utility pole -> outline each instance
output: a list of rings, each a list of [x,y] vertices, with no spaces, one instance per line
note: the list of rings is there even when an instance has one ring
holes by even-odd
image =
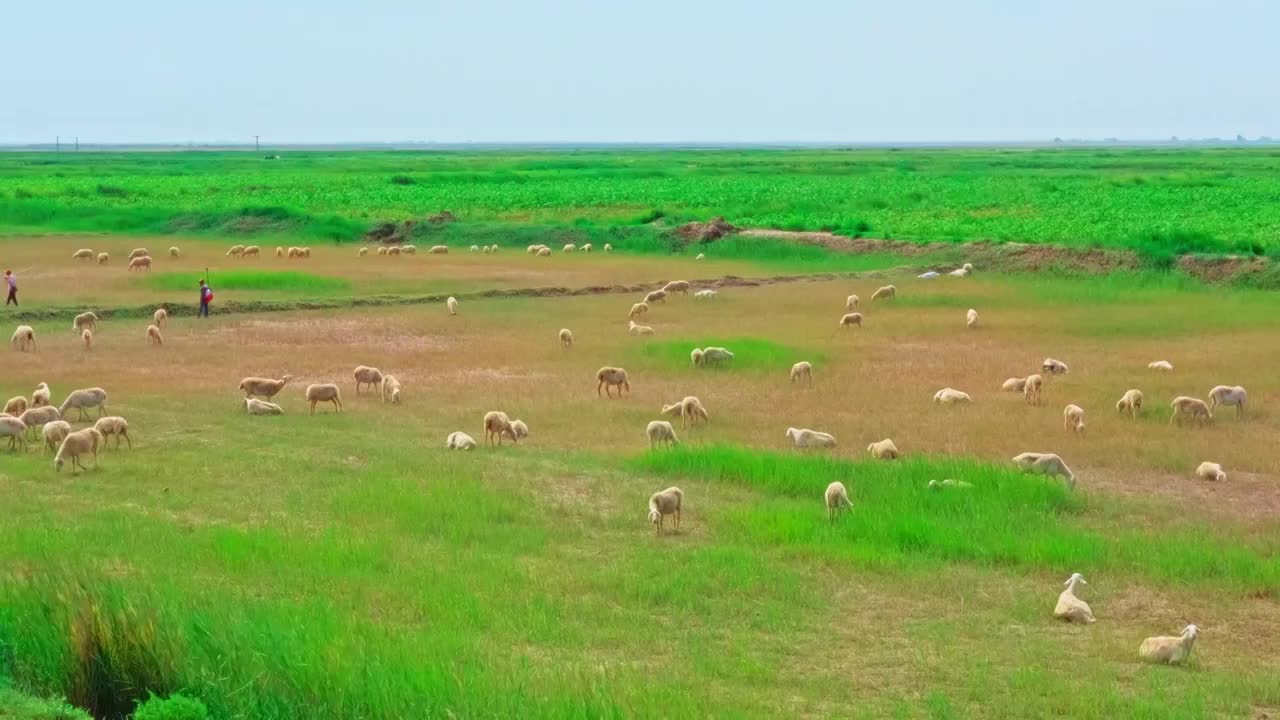
[[[77,135],[75,138],[75,151],[78,152],[79,148],[78,137]]]
[[[260,151],[259,140],[260,136],[256,135],[254,135],[255,141],[255,152],[256,152]]]
[[[60,152],[60,136],[55,136],[55,152]]]

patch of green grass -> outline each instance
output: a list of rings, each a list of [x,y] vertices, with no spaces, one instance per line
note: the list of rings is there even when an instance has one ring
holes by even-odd
[[[633,351],[644,361],[656,367],[667,369],[692,369],[690,354],[693,348],[722,347],[735,354],[733,359],[718,366],[708,366],[697,371],[723,372],[744,371],[768,371],[787,370],[801,357],[816,363],[825,361],[825,354],[813,350],[791,347],[762,338],[748,337],[701,337],[687,339],[651,340],[635,345]]]
[[[0,674],[0,718],[7,720],[92,720],[88,714],[60,698],[48,699],[40,699],[20,692],[12,687],[4,677]]]
[[[218,290],[243,290],[272,291],[297,294],[327,294],[349,290],[351,284],[343,278],[316,275],[295,271],[224,270],[219,270],[208,278],[215,292],[215,303]],[[199,281],[207,276],[201,272],[154,272],[139,281],[148,283],[157,290],[195,292]]]

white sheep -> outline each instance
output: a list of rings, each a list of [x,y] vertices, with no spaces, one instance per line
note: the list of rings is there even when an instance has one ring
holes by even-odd
[[[40,406],[42,407],[31,408],[26,410],[20,414],[15,415],[27,428],[29,432],[34,435],[35,431],[42,429],[48,422],[60,421],[60,415],[55,407],[47,406]]]
[[[969,329],[976,329],[978,325],[978,314],[976,310],[971,308],[966,312],[966,324]]]
[[[290,246],[287,251],[287,257],[290,259],[297,259],[302,257],[302,248],[295,246]]]
[[[4,406],[2,413],[16,417],[20,415],[28,409],[28,402],[25,396],[15,396],[7,401]]]
[[[1034,374],[1027,377],[1024,382],[1024,400],[1027,404],[1039,406],[1042,402],[1042,395],[1043,377],[1038,374]]]
[[[698,348],[694,348],[690,354],[692,367],[698,367],[702,366],[704,359],[704,354],[702,349]]]
[[[1170,419],[1170,425],[1177,423],[1180,427],[1185,419],[1190,418],[1195,424],[1202,426],[1208,422],[1212,422],[1213,416],[1209,406],[1201,399],[1184,396],[1177,396],[1171,403],[1172,413]]]
[[[629,312],[628,317],[633,320],[640,315],[648,312],[650,306],[644,301],[633,304]]]
[[[1070,622],[1090,624],[1096,621],[1089,605],[1079,598],[1076,593],[1078,586],[1088,584],[1080,573],[1073,573],[1065,583],[1066,589],[1060,593],[1054,612],[1054,618]]]
[[[603,251],[606,253],[610,253],[613,251],[613,247],[611,244],[607,243],[603,246]]]
[[[895,299],[897,290],[895,285],[889,285],[877,289],[871,298],[872,302],[879,300]]]
[[[228,251],[224,254],[227,256],[239,256],[243,253],[245,249],[244,245],[237,244],[228,249]]]
[[[1142,407],[1144,399],[1143,393],[1137,389],[1130,389],[1123,394],[1121,398],[1116,404],[1117,411],[1122,415],[1126,414],[1135,420]]]
[[[25,436],[27,427],[19,418],[8,415],[0,415],[0,437],[9,437],[9,442],[8,446],[10,450],[19,450],[19,446],[24,453],[27,449],[27,440]]]
[[[680,280],[673,281],[669,281],[661,290],[666,294],[680,293],[686,295],[689,293],[691,286],[688,281]]]
[[[812,364],[807,361],[801,361],[794,364],[790,371],[790,380],[793,384],[797,382],[806,382],[811,388],[813,384],[812,369]]]
[[[446,300],[446,304],[448,311],[451,316],[457,316],[458,302],[456,298],[450,295]]]
[[[145,270],[149,272],[151,269],[152,259],[148,256],[142,256],[131,260],[128,267],[128,271],[139,270]]]
[[[826,506],[829,520],[834,520],[836,516],[841,510],[846,508],[852,511],[852,504],[848,496],[847,490],[843,483],[836,481],[829,484],[826,489],[824,495],[825,506]]]
[[[123,417],[113,416],[99,418],[93,427],[102,435],[104,439],[108,436],[115,435],[116,439],[115,449],[118,449],[120,439],[123,437],[127,442],[130,450],[132,446],[130,437],[128,433],[128,423]]]
[[[97,387],[75,390],[67,396],[59,407],[60,418],[66,418],[68,409],[74,408],[79,411],[79,419],[84,420],[86,416],[85,409],[95,407],[99,409],[99,418],[103,416],[107,397],[106,391]]]
[[[153,324],[159,328],[163,328],[167,322],[168,314],[166,308],[158,308],[153,315]]]
[[[699,399],[695,396],[687,396],[679,402],[661,406],[661,415],[680,415],[683,429],[691,425],[696,425],[698,421],[709,422],[709,415]]]
[[[332,402],[335,408],[335,412],[341,413],[342,409],[342,405],[340,397],[340,388],[335,384],[310,384],[305,391],[305,399],[309,402],[310,408],[310,414],[314,416],[316,405],[320,402]]]
[[[875,459],[890,460],[894,460],[900,457],[900,452],[892,440],[887,438],[883,440],[869,444],[867,450]]]
[[[86,351],[91,351],[92,349],[94,336],[92,331],[88,329],[84,329],[81,335],[83,346]]]
[[[947,274],[952,277],[966,277],[973,272],[973,266],[969,263],[965,263],[962,267],[951,271]]]
[[[1197,625],[1191,624],[1186,626],[1179,637],[1158,636],[1145,639],[1140,646],[1139,655],[1142,660],[1149,662],[1174,665],[1181,663],[1190,656],[1199,631]]]
[[[1076,484],[1075,476],[1058,455],[1050,453],[1042,453],[1026,452],[1014,457],[1011,461],[1027,472],[1042,474],[1052,477],[1060,476],[1064,477],[1069,488],[1074,488]]]
[[[260,246],[252,245],[244,248],[243,252],[241,254],[241,258],[256,257],[260,257]]]
[[[109,253],[105,252],[101,252],[96,256],[97,264],[101,265],[105,265],[109,263],[110,257]]]
[[[1002,383],[1001,387],[1001,391],[1023,393],[1027,382],[1027,378],[1009,378]]]
[[[490,247],[486,245],[481,248],[481,253],[484,254],[489,254],[491,251]]]
[[[542,247],[536,251],[536,257],[548,257],[552,255],[552,250],[548,247]]]
[[[277,246],[275,253],[277,258],[283,258],[285,255],[285,250],[283,247]]]
[[[1220,464],[1206,461],[1201,463],[1197,468],[1195,474],[1197,478],[1203,480],[1220,482],[1226,480],[1226,474]]]
[[[668,421],[650,421],[646,428],[646,433],[651,445],[651,450],[661,444],[669,448],[679,444],[679,440],[675,433],[673,426]]]
[[[659,536],[664,533],[664,518],[668,515],[673,516],[673,530],[678,532],[683,499],[683,492],[677,487],[673,486],[653,494],[649,500],[648,507],[649,511],[648,516],[649,520],[655,527],[655,534]]]
[[[1064,429],[1071,431],[1077,434],[1082,434],[1085,432],[1084,409],[1077,405],[1073,404],[1068,404],[1065,408],[1063,413],[1064,423]]]
[[[941,390],[937,391],[933,397],[933,402],[942,405],[967,404],[973,403],[970,395],[962,391],[956,390],[948,387]]]
[[[1042,372],[1048,375],[1062,375],[1069,373],[1069,368],[1066,363],[1050,358],[1046,358],[1042,364]]]
[[[571,348],[574,343],[574,337],[572,333],[569,329],[565,328],[559,331],[558,336],[561,348]]]
[[[803,428],[789,427],[784,435],[793,442],[794,446],[801,449],[818,448],[833,448],[837,446],[837,442],[833,435],[824,432]]]
[[[94,313],[90,311],[76,315],[73,320],[73,332],[77,332],[84,329],[97,330],[98,316]]]
[[[377,254],[385,257],[388,253],[387,247],[383,246],[379,246],[377,249]]]
[[[19,351],[26,352],[36,350],[36,345],[34,331],[32,327],[25,325],[19,325],[11,337],[11,348]]]
[[[491,446],[495,437],[500,447],[504,436],[514,440],[514,435],[509,417],[505,412],[497,411],[488,411],[483,418],[483,425],[486,435],[486,446]]]
[[[666,301],[667,292],[660,289],[649,292],[645,297],[643,301],[647,304],[657,303]]]
[[[400,247],[401,254],[406,255],[416,255],[416,246],[411,244],[405,244]]]
[[[1247,394],[1243,386],[1226,386],[1220,385],[1214,387],[1208,394],[1209,399],[1208,403],[1210,412],[1214,411],[1219,405],[1226,406],[1235,406],[1237,417],[1244,415],[1247,399]]]
[[[844,314],[839,322],[839,327],[845,328],[853,326],[862,327],[863,319],[863,314],[856,312]]]
[[[653,328],[649,326],[638,325],[633,321],[629,321],[629,334],[633,336],[651,336],[655,334]]]
[[[169,249],[169,253],[172,258],[176,258],[180,257],[181,252],[179,247],[171,246]]]
[[[699,253],[695,256],[695,260],[699,261],[705,259],[705,256],[706,257],[704,253]]]
[[[564,245],[562,249],[562,253],[573,253],[576,249],[576,245],[571,243]],[[474,245],[473,248],[474,251]]]
[[[149,256],[149,251],[145,248],[134,248],[130,253],[127,259],[132,260],[140,257]]]
[[[476,448],[477,444],[475,440],[465,432],[455,431],[447,436],[445,447],[449,449],[462,450],[472,450]]]
[[[94,256],[94,252],[92,249],[82,248],[73,253],[73,259],[92,259]]]
[[[710,289],[703,289],[705,290],[700,290],[694,293],[694,299],[714,299],[718,294],[716,290]]]
[[[854,294],[851,294],[847,296],[845,308],[845,312],[848,313],[855,311],[859,305],[860,299],[858,295]]]
[[[46,382],[41,382],[36,387],[32,394],[31,407],[39,407],[51,405],[50,399],[51,395],[50,389]]]
[[[383,379],[381,390],[382,399],[384,403],[399,404],[401,400],[402,389],[402,385],[398,379],[392,375],[385,375]]]
[[[147,327],[147,335],[150,343],[156,345],[163,345],[163,339],[160,328],[153,324]]]
[[[250,397],[246,397],[244,401],[245,403],[246,414],[253,416],[284,415],[284,411],[280,405],[270,402]]]
[[[448,247],[444,245],[435,245],[428,249],[428,254],[448,254]]]
[[[529,429],[526,423],[519,419],[514,419],[510,421],[510,433],[509,437],[512,439],[513,443],[518,444],[521,440],[526,439],[529,435]]]
[[[708,347],[702,350],[702,365],[707,366],[713,365],[718,366],[733,360],[735,356],[733,353],[722,347]]]
[[[613,397],[609,394],[610,388],[617,387],[619,391],[618,397],[621,398],[624,390],[629,391],[630,387],[628,374],[626,370],[622,368],[608,366],[604,366],[599,369],[596,375],[598,382],[597,392],[599,397],[602,387],[607,397]]]
[[[72,430],[71,426],[68,422],[60,420],[55,420],[45,424],[42,430],[42,434],[45,444],[44,453],[52,452],[56,453],[58,448],[61,443]]]
[[[377,388],[381,393],[381,386],[384,380],[383,373],[376,367],[365,366],[361,365],[356,367],[353,372],[353,376],[356,382],[356,392],[359,396],[362,385],[368,385],[370,389]]]
[[[957,481],[958,480],[948,478],[940,481],[935,479],[928,482],[926,488],[932,491],[940,491],[945,488],[969,489],[973,487],[972,483],[963,480]]]
[[[287,374],[279,379],[273,379],[254,377],[245,377],[239,385],[239,389],[245,392],[247,398],[260,397],[266,399],[270,399],[280,392],[287,383],[292,380],[292,376]]]
[[[400,256],[402,252],[402,248],[399,246],[391,246],[387,248],[387,256]]]
[[[97,464],[97,453],[99,445],[104,443],[104,439],[99,431],[94,428],[90,427],[78,431],[69,433],[63,440],[54,459],[55,470],[60,472],[67,459],[71,461],[73,475],[77,466],[82,470],[88,471],[80,461],[80,456],[87,452],[93,452],[95,468]]]
[[[585,243],[578,249],[582,252],[587,253],[591,253],[593,249],[593,245],[590,243]]]
[[[1160,372],[1172,372],[1174,368],[1170,362],[1163,360],[1155,361],[1148,364],[1148,368]]]
[[[940,273],[936,271],[927,271],[916,276],[920,279],[931,280],[940,277]]]

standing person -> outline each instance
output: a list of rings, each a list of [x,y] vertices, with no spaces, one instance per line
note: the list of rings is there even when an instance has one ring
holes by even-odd
[[[209,313],[209,304],[213,297],[213,292],[204,279],[199,280],[200,290],[200,307],[198,313],[198,317],[208,317]]]
[[[11,270],[6,270],[5,274],[8,290],[6,305],[7,306],[12,303],[13,305],[18,306],[19,304],[17,298],[17,287],[16,276],[14,276]]]

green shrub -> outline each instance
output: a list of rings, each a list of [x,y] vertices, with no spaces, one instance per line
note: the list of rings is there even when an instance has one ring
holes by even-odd
[[[205,704],[198,699],[187,696],[180,693],[176,693],[166,698],[162,698],[153,694],[147,700],[140,702],[134,715],[134,720],[205,720],[210,716]]]

